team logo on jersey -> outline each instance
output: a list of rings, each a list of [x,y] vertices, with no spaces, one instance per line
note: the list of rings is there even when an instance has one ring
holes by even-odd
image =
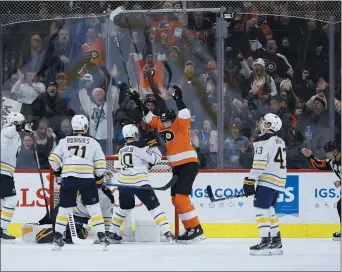
[[[269,72],[274,72],[276,69],[276,64],[273,62],[267,59],[263,59],[265,58],[262,59],[265,61],[265,69]]]
[[[167,130],[163,130],[165,131],[160,132],[160,135],[166,143],[168,143],[172,142],[175,138],[175,133],[174,135],[173,131]]]
[[[98,122],[99,117],[100,115],[101,109],[99,108],[93,108],[93,109],[90,119],[94,120],[94,121]],[[100,122],[106,118],[108,117],[106,115],[103,109],[102,111],[100,121]]]
[[[276,212],[278,216],[291,215],[295,216],[299,216],[299,176],[297,175],[291,175],[287,176],[285,188],[284,192],[280,192],[278,198],[276,208]]]

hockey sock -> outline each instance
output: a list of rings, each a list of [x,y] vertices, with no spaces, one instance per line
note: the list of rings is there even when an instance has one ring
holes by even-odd
[[[104,219],[101,210],[100,204],[98,203],[91,205],[86,205],[88,211],[90,216],[91,216],[91,221],[94,228],[97,233],[100,232],[105,232]]]
[[[165,234],[165,233],[170,231],[170,229],[167,217],[166,217],[165,213],[161,211],[159,206],[152,210],[150,210],[150,212],[154,219],[156,223],[159,227],[162,233]]]
[[[111,225],[112,219],[111,217],[104,217],[105,231],[109,231]]]
[[[9,197],[5,197],[4,200],[4,204],[2,208],[1,215],[1,227],[3,230],[7,230],[8,226],[12,219],[12,218],[15,208],[17,200],[17,198],[16,196],[13,196]]]
[[[55,228],[55,232],[64,233],[68,224],[68,217],[70,213],[71,213],[73,208],[71,207],[67,208],[59,207],[58,213],[56,219]]]
[[[268,213],[268,209],[256,208],[256,218],[258,229],[259,229],[260,237],[264,238],[265,237],[269,237],[270,228],[271,224],[270,218]]]
[[[131,209],[122,209],[120,208],[114,211],[114,215],[112,219],[112,224],[111,222],[110,230],[109,231],[113,233],[118,233],[118,230],[119,232],[121,226],[125,220],[125,219],[127,216],[131,211]]]
[[[275,213],[275,211],[274,207],[270,207],[269,210],[270,225],[270,229],[271,237],[276,237],[278,235],[279,229],[279,220]]]
[[[189,195],[186,195],[176,194],[174,201],[174,204],[178,213],[180,220],[181,220],[184,227],[186,229],[197,227],[200,223],[194,207],[191,202],[190,199]]]

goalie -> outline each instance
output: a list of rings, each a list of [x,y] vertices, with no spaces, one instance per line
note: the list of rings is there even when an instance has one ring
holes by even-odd
[[[22,237],[23,241],[28,242],[34,242],[42,244],[45,243],[53,243],[53,236],[56,218],[58,212],[59,206],[56,206],[53,213],[53,225],[43,225],[27,224],[23,225],[22,230]],[[76,201],[77,206],[73,210],[74,217],[77,234],[78,238],[82,239],[86,239],[88,236],[88,229],[89,231],[88,223],[91,218],[88,211],[86,207],[83,203],[80,195],[78,195]],[[114,202],[114,197],[112,191],[108,188],[102,185],[98,189],[99,201],[104,219],[105,227],[107,233],[111,224],[112,213],[112,209]],[[65,234],[64,242],[69,244],[73,242],[72,241],[69,227],[68,223]]]
[[[117,234],[126,217],[127,217],[135,205],[135,197],[136,195],[149,211],[162,232],[168,241],[172,242],[174,238],[170,231],[169,224],[165,213],[160,210],[160,204],[156,195],[152,189],[148,189],[149,186],[148,175],[149,166],[158,163],[161,159],[161,154],[158,147],[148,147],[150,146],[141,147],[139,140],[139,129],[134,125],[130,124],[123,127],[122,132],[126,142],[126,145],[119,150],[120,174],[118,182],[124,186],[118,186],[119,196],[120,208],[115,211],[114,214],[108,237],[111,243],[120,243],[122,238]],[[143,189],[137,188],[138,186],[144,187]],[[157,141],[151,141],[154,145]]]

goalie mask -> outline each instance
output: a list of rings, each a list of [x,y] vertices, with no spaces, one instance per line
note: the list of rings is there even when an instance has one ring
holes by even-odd
[[[167,128],[171,126],[173,121],[177,118],[175,111],[171,109],[168,109],[161,114],[160,119],[164,128]]]

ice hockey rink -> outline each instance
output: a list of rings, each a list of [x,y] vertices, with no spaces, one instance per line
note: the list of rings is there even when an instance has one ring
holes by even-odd
[[[157,243],[125,243],[110,246],[108,251],[103,251],[103,245],[65,245],[61,251],[52,251],[52,244],[41,245],[25,243],[19,240],[16,244],[1,244],[1,271],[135,271],[215,271],[341,271],[340,260],[340,242],[335,242],[330,239],[283,239],[284,255],[280,256],[249,256],[249,247],[259,240],[256,239],[208,239],[196,244],[188,245],[170,244],[165,242]]]

